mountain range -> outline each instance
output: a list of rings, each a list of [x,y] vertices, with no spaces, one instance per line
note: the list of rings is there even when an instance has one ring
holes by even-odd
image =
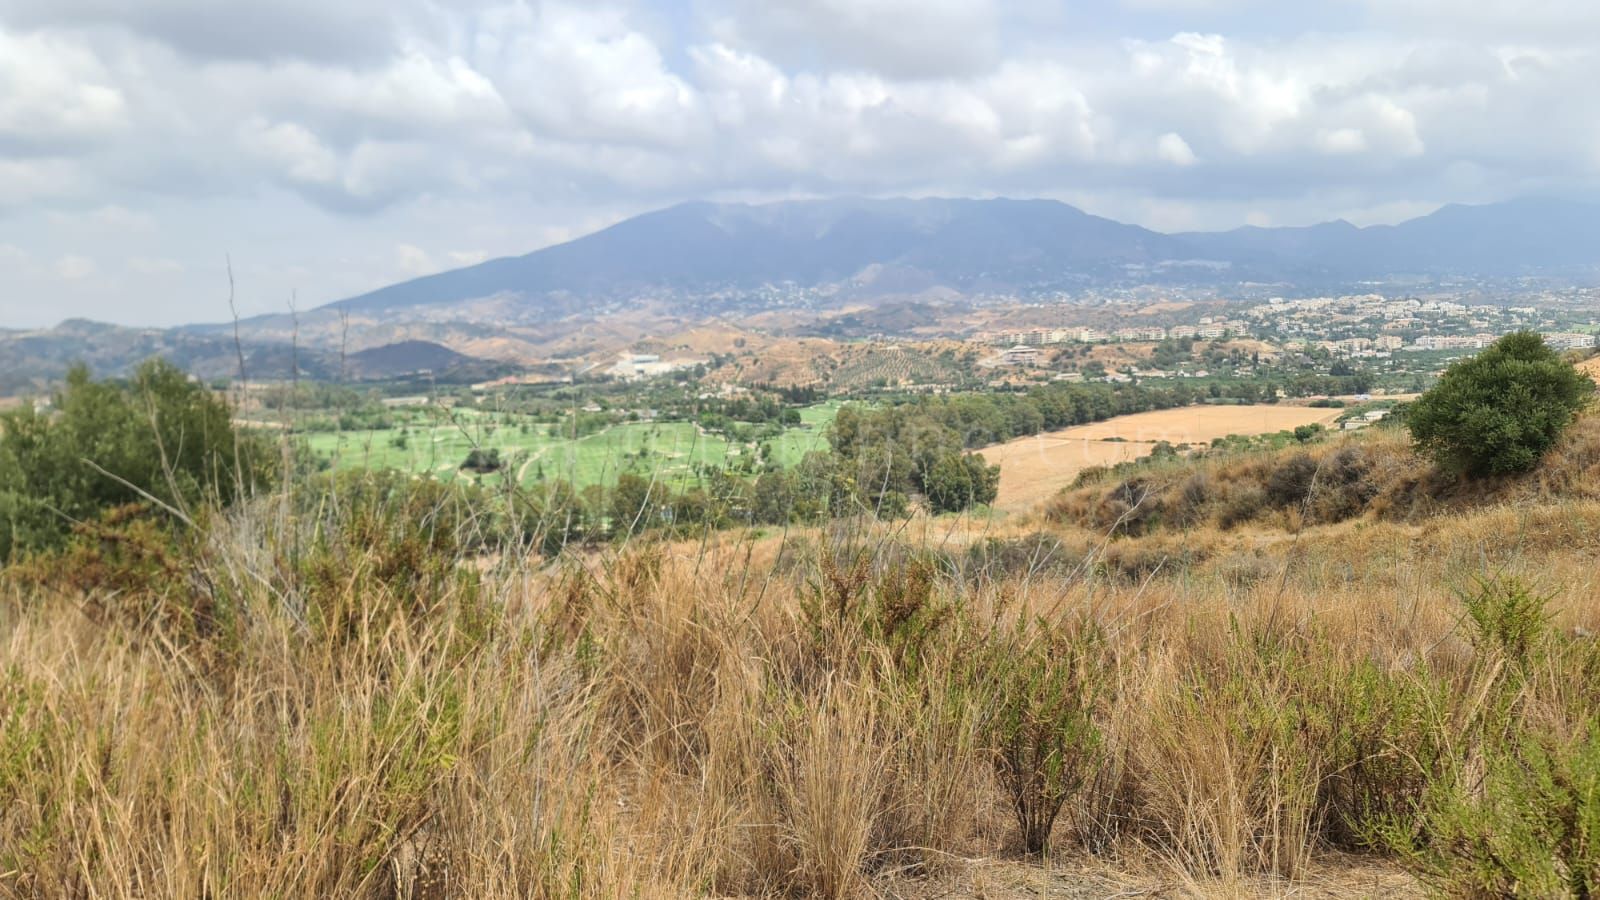
[[[1536,198],[1479,206],[1451,205],[1401,224],[1358,227],[1342,220],[1308,227],[1245,227],[1223,232],[1165,234],[1090,214],[1052,200],[930,198],[784,201],[765,205],[686,203],[635,217],[568,243],[395,284],[333,304],[338,309],[369,312],[492,302],[498,311],[565,314],[645,298],[671,298],[690,303],[713,297],[744,304],[757,302],[750,294],[783,284],[850,299],[941,290],[961,295],[1025,295],[1030,292],[1154,282],[1220,285],[1243,282],[1350,283],[1398,276],[1489,277],[1585,272],[1600,268],[1600,206],[1579,200]]]
[[[121,374],[151,355],[163,355],[202,377],[233,377],[243,363],[250,377],[388,378],[423,372],[457,381],[483,379],[513,368],[603,357],[633,343],[718,317],[734,321],[776,310],[794,335],[904,334],[938,318],[953,302],[1061,297],[1141,285],[1203,288],[1211,295],[1241,297],[1381,289],[1385,281],[1407,290],[1430,281],[1537,276],[1588,284],[1600,273],[1600,205],[1577,199],[1530,198],[1480,206],[1452,205],[1400,224],[1360,227],[1341,221],[1310,226],[1167,234],[1089,214],[1051,199],[844,199],[747,204],[686,203],[638,216],[567,243],[395,284],[294,316],[269,314],[240,322],[165,329],[128,328],[74,320],[52,329],[0,332],[0,396],[43,389],[79,360],[103,374]]]

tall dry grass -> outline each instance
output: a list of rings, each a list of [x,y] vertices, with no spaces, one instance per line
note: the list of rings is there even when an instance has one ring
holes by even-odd
[[[1440,875],[1433,838],[1454,820],[1422,815],[1500,766],[1505,733],[1577,741],[1594,711],[1595,572],[1600,503],[1575,501],[1485,509],[1420,525],[1374,522],[1298,534],[1195,528],[1183,540],[1113,541],[1083,530],[965,535],[871,525],[800,535],[725,534],[692,544],[641,542],[590,556],[482,558],[446,529],[471,529],[470,515],[385,516],[383,507],[303,516],[266,504],[233,512],[163,545],[184,574],[99,546],[7,573],[0,618],[0,896],[868,897],[883,879],[933,877],[983,858],[1028,859],[1022,811],[1061,806],[1041,838],[1049,855],[1092,854],[1120,867],[1170,873],[1201,891],[1287,890],[1319,855],[1337,849],[1406,860],[1451,892],[1472,892]],[[1531,646],[1519,649],[1473,624],[1460,597],[1476,574],[1527,578],[1553,594]]]

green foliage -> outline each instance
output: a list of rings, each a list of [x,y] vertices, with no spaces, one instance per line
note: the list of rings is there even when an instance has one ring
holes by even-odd
[[[190,509],[210,500],[225,504],[251,493],[272,478],[274,455],[264,441],[234,428],[227,403],[169,363],[155,358],[141,365],[129,382],[93,381],[85,367],[74,368],[55,404],[57,412],[37,412],[27,407],[0,418],[0,559],[63,545],[74,522],[92,521],[104,510],[147,501],[146,493],[167,508]]]
[[[648,530],[662,520],[669,500],[668,493],[664,487],[653,480],[629,473],[621,475],[611,493],[609,512],[612,532],[617,535],[626,537]]]
[[[925,488],[930,505],[935,513],[960,512],[973,506],[991,504],[997,495],[1000,471],[998,466],[987,465],[982,457],[975,454],[948,454],[934,464],[925,480]]]
[[[1309,443],[1323,433],[1326,429],[1320,424],[1313,423],[1305,425],[1298,426],[1293,429],[1293,435],[1295,440],[1300,443]]]
[[[1104,688],[1103,643],[1099,629],[1084,622],[1053,626],[1039,621],[1019,634],[993,640],[981,663],[993,692],[988,734],[997,774],[1018,823],[1025,852],[1036,855],[1046,849],[1056,819],[1064,803],[1082,788],[1101,759],[1103,738],[1093,716]]]
[[[467,458],[461,465],[461,470],[482,474],[487,474],[500,471],[504,466],[499,449],[495,448],[485,449],[475,448],[469,451]]]
[[[1461,593],[1461,598],[1469,618],[1475,627],[1474,638],[1478,647],[1496,650],[1515,663],[1526,664],[1537,650],[1541,638],[1545,633],[1549,617],[1546,610],[1551,597],[1537,592],[1526,583],[1514,578],[1479,578],[1473,591]]]
[[[541,483],[526,491],[517,491],[510,499],[514,516],[518,521],[520,535],[524,541],[534,546],[545,556],[554,557],[567,547],[579,544],[585,536],[595,530],[594,518],[583,504],[581,497],[568,481],[555,480]]]
[[[1600,895],[1600,726],[1592,723],[1584,733],[1569,741],[1548,735],[1524,733],[1488,749],[1485,773],[1472,784],[1439,784],[1421,822],[1426,841],[1405,853],[1408,862],[1447,896],[1585,898]]]
[[[1595,391],[1595,384],[1548,347],[1537,333],[1519,332],[1505,336],[1479,355],[1452,365],[1436,385],[1411,405],[1406,416],[1418,449],[1432,456],[1444,470],[1476,477],[1527,471],[1551,448]]]

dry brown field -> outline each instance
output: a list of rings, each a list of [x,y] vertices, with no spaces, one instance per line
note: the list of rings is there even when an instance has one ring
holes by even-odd
[[[990,463],[1001,465],[1001,481],[996,506],[1002,509],[1021,509],[1046,498],[1070,484],[1083,469],[1097,465],[1110,465],[1147,455],[1160,440],[1176,444],[1206,444],[1218,437],[1271,433],[1308,424],[1331,424],[1343,410],[1265,404],[1245,406],[1198,406],[1141,413],[1014,440],[980,451]]]

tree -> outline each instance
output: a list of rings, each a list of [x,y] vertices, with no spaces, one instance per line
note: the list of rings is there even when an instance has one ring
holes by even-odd
[[[997,495],[1000,467],[987,465],[980,455],[952,453],[935,463],[928,475],[925,487],[929,503],[935,513],[958,512],[975,505],[992,503]]]
[[[475,448],[470,450],[466,460],[461,464],[460,469],[478,474],[487,474],[499,471],[504,467],[499,450],[496,448],[486,449]]]
[[[227,403],[171,364],[155,358],[141,365],[127,382],[94,381],[85,366],[74,367],[55,403],[56,413],[38,413],[28,406],[0,418],[0,562],[16,553],[59,546],[66,538],[73,522],[94,520],[104,510],[128,504],[143,504],[181,510],[208,503],[227,504],[254,491],[274,475],[274,453],[258,436],[234,429]]]
[[[616,535],[627,537],[640,533],[656,525],[669,498],[664,487],[639,475],[625,473],[620,475],[611,493],[609,508],[612,532]]]
[[[1549,348],[1538,333],[1524,331],[1507,335],[1478,355],[1450,366],[1436,385],[1411,405],[1406,418],[1418,450],[1431,456],[1444,470],[1475,477],[1530,470],[1568,427],[1595,392],[1595,384]]]

